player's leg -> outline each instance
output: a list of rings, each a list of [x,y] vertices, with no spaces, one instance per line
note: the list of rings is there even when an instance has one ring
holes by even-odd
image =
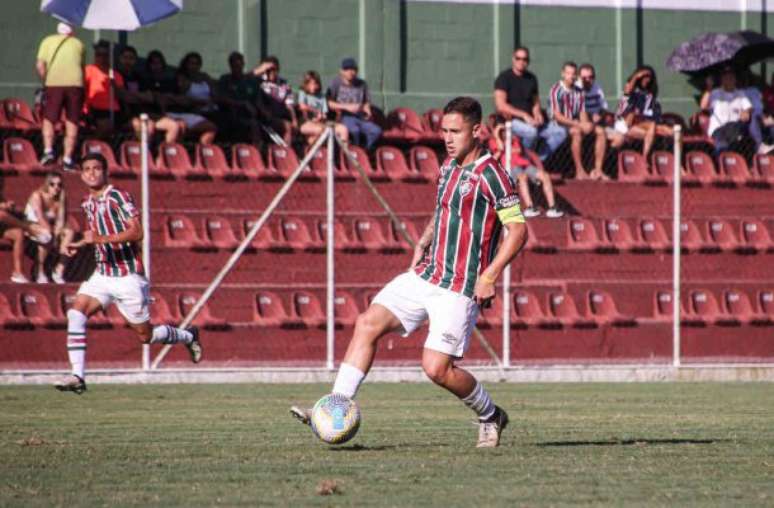
[[[88,294],[83,294],[80,289],[71,307],[67,312],[67,346],[68,358],[71,365],[71,374],[55,384],[55,388],[61,391],[71,391],[79,394],[86,390],[85,375],[85,365],[87,344],[86,329],[88,317],[101,308],[103,303],[97,298]],[[80,288],[91,287],[88,280]]]

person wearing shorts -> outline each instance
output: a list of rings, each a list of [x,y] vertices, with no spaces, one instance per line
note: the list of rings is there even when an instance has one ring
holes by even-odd
[[[82,159],[81,179],[89,189],[89,194],[82,204],[87,220],[87,227],[81,240],[69,245],[70,255],[83,245],[94,245],[96,268],[91,277],[79,287],[71,308],[67,312],[67,352],[73,372],[54,385],[58,390],[79,393],[86,391],[85,375],[86,327],[88,317],[114,303],[130,327],[143,343],[185,344],[195,364],[201,360],[202,351],[197,327],[183,329],[165,325],[150,327],[149,286],[138,251],[143,232],[139,219],[139,213],[130,194],[108,184],[107,160],[100,153],[90,153]]]
[[[526,226],[512,180],[494,157],[477,143],[481,127],[481,105],[471,97],[459,97],[446,104],[442,121],[442,130],[448,155],[440,171],[435,213],[416,245],[409,271],[396,277],[377,294],[368,309],[357,318],[354,332],[333,387],[333,392],[353,399],[372,364],[379,339],[393,330],[408,335],[429,319],[429,333],[424,344],[422,366],[425,373],[433,382],[451,392],[478,415],[479,423],[478,448],[499,446],[501,432],[508,423],[508,414],[494,403],[486,390],[471,374],[457,365],[467,350],[480,308],[488,306],[495,294],[495,282],[506,265],[515,257],[526,241]],[[310,424],[311,410],[294,406],[290,413],[304,423]],[[497,249],[503,227],[508,233]]]
[[[65,170],[75,170],[73,156],[78,134],[78,126],[84,101],[83,76],[84,54],[84,45],[73,33],[72,27],[65,23],[59,23],[56,34],[48,36],[42,41],[37,54],[36,68],[44,87],[44,101],[42,127],[44,151],[40,161],[41,165],[51,165],[57,160],[54,151],[54,125],[61,120],[62,110],[65,114],[65,131],[62,162]]]

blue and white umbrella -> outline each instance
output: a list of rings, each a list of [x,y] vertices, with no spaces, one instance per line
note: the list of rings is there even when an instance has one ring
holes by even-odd
[[[72,25],[97,30],[116,30],[129,31],[148,25],[177,13],[182,9],[183,0],[42,0],[40,10]]]

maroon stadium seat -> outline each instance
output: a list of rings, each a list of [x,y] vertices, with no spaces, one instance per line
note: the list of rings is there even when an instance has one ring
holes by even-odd
[[[367,153],[364,149],[356,145],[349,145],[349,151],[356,159],[370,179],[378,181],[385,181],[389,180],[388,176],[382,171],[373,168]],[[341,165],[345,170],[356,178],[360,178],[360,173],[358,170],[345,154],[343,150],[341,150]]]
[[[60,317],[55,316],[46,297],[42,292],[32,289],[22,291],[18,295],[18,307],[20,315],[37,327],[62,327],[66,326],[66,320]]]
[[[297,168],[299,164],[298,158],[295,152],[292,148],[271,144],[268,151],[268,163],[270,167],[274,169],[284,178],[288,178]],[[305,170],[311,176],[311,170],[308,166]]]
[[[443,138],[441,130],[441,126],[443,114],[443,110],[436,108],[432,108],[425,112],[422,117],[424,132],[424,139],[431,142],[441,142]]]
[[[105,157],[107,161],[109,174],[112,176],[126,177],[127,176],[135,176],[134,171],[130,168],[118,164],[113,150],[109,144],[103,141],[92,139],[86,139],[82,145],[82,156],[92,153],[98,153]]]
[[[552,292],[547,295],[547,303],[548,315],[553,317],[560,322],[563,326],[584,327],[592,327],[597,324],[593,321],[582,317],[578,311],[573,297],[569,293]]]
[[[159,293],[155,291],[151,291],[150,296],[150,309],[151,321],[154,325],[159,324],[166,324],[175,325],[182,320],[176,305],[170,306],[166,299]]]
[[[382,137],[385,141],[389,142],[394,141],[408,143],[416,143],[425,136],[425,129],[419,116],[414,110],[404,107],[398,107],[389,113],[386,119],[387,125],[387,129],[383,132]]]
[[[295,250],[323,250],[324,246],[318,238],[313,237],[309,228],[304,220],[299,217],[283,217],[280,222],[280,227],[284,240],[289,247]]]
[[[360,313],[355,299],[351,293],[341,290],[337,290],[334,299],[334,310],[336,323],[343,326],[354,326],[357,318]]]
[[[725,289],[722,294],[721,306],[723,312],[741,323],[769,324],[771,321],[769,317],[755,309],[747,293],[743,291],[735,289]]]
[[[765,316],[770,321],[774,321],[774,290],[766,289],[758,291],[756,296],[756,300],[758,304],[758,309],[760,314]]]
[[[674,178],[674,156],[672,152],[666,151],[653,151],[651,155],[651,172],[650,179],[656,181],[671,182]]]
[[[697,289],[689,292],[688,303],[689,301],[688,313],[692,318],[700,320],[705,324],[713,324],[725,319],[715,296],[711,291],[704,289]]]
[[[718,157],[718,163],[721,175],[726,179],[738,185],[743,185],[751,181],[752,177],[745,159],[738,153],[730,151],[724,151]]]
[[[603,222],[603,237],[605,241],[610,244],[618,250],[625,251],[632,251],[641,250],[646,247],[645,243],[636,239],[632,232],[630,225],[626,220],[620,219],[605,219]]]
[[[618,311],[617,306],[612,296],[608,292],[601,290],[589,290],[586,295],[588,314],[590,318],[600,324],[610,324],[614,326],[632,326],[636,325],[636,318],[623,314]]]
[[[265,250],[287,250],[288,248],[284,241],[280,239],[276,233],[276,228],[271,221],[266,221],[250,244],[254,249]],[[256,221],[253,219],[247,219],[243,221],[243,234],[242,238],[246,238],[247,235],[252,228]]]
[[[523,324],[527,326],[541,326],[549,324],[558,324],[558,321],[549,319],[541,308],[539,301],[535,294],[529,291],[520,289],[515,291],[513,295],[513,313],[514,325]]]
[[[208,145],[196,144],[195,168],[203,170],[213,178],[222,178],[231,179],[235,173],[229,165],[222,149],[218,146],[214,144]]]
[[[406,162],[404,155],[398,148],[390,146],[382,146],[376,149],[377,172],[386,174],[391,180],[396,181],[408,179],[412,176]]]
[[[754,157],[754,164],[755,178],[763,182],[774,184],[774,155],[770,154],[759,154]]]
[[[603,243],[598,236],[594,225],[592,221],[584,218],[571,218],[567,223],[568,226],[567,231],[568,247],[572,250],[591,251],[599,249],[603,247]]]
[[[663,223],[659,219],[645,218],[639,221],[638,228],[639,238],[651,249],[657,251],[664,251],[671,248],[671,235],[667,233]]]
[[[336,250],[343,250],[356,249],[358,245],[350,239],[345,226],[340,220],[334,218],[334,242]],[[316,232],[321,244],[327,248],[327,219],[318,219],[316,222]]]
[[[160,144],[158,149],[157,166],[161,169],[167,169],[177,178],[200,179],[209,177],[206,171],[203,167],[199,167],[192,165],[187,151],[184,146],[178,143],[167,143],[165,142]]]
[[[440,171],[439,161],[436,152],[432,149],[425,146],[415,146],[410,149],[409,164],[409,171],[411,179],[428,181],[433,182],[437,181]]]
[[[774,246],[767,227],[762,221],[751,219],[747,219],[740,221],[739,231],[740,249],[746,251],[763,252],[770,251]]]
[[[39,164],[34,148],[31,142],[26,139],[17,137],[8,137],[3,142],[3,161],[2,168],[8,170],[17,171],[21,173],[43,173],[47,170]]]
[[[307,327],[323,327],[326,322],[326,316],[321,303],[317,296],[310,292],[306,291],[298,291],[293,293],[292,298],[292,306],[295,313]]]
[[[39,131],[41,128],[40,122],[38,121],[29,105],[23,100],[18,98],[6,98],[2,103],[5,118],[13,130],[24,132]]]
[[[311,159],[309,165],[309,169],[305,169],[304,173],[301,176],[310,174],[317,178],[322,179],[327,178],[327,146],[322,146],[314,155]],[[353,179],[354,177],[348,173],[347,169],[337,165],[334,156],[333,164],[334,178],[339,179]]]
[[[164,228],[164,243],[166,247],[181,248],[199,248],[209,246],[208,242],[201,239],[197,233],[193,222],[186,216],[177,214],[166,217]]]
[[[706,243],[696,223],[691,220],[687,219],[682,221],[680,227],[681,235],[681,249],[687,252],[696,252],[706,247]]]
[[[240,242],[236,237],[229,221],[223,217],[215,216],[210,216],[203,219],[204,232],[209,243],[220,249],[232,249],[237,247]]]
[[[663,290],[657,290],[654,294],[653,317],[655,320],[665,322],[671,322],[673,315],[673,295],[671,291]]]
[[[356,219],[353,224],[354,237],[358,243],[368,250],[372,251],[392,249],[396,247],[392,242],[389,242],[383,231],[381,224],[375,218],[367,217]]]
[[[120,164],[124,167],[139,175],[142,173],[141,144],[136,141],[123,141],[120,147]],[[150,176],[158,178],[170,178],[172,175],[167,168],[158,168],[152,155],[149,150],[148,157],[148,170]]]
[[[282,178],[275,168],[267,168],[260,153],[255,146],[248,144],[236,144],[232,146],[232,168],[236,178],[245,177],[251,178],[274,179]]]
[[[712,159],[707,153],[699,151],[691,151],[686,154],[685,161],[689,175],[694,176],[701,184],[710,184],[718,182],[721,178],[716,169]]]
[[[711,219],[707,221],[707,234],[708,244],[714,249],[719,249],[726,252],[732,251],[738,248],[739,244],[735,236],[733,229],[728,222],[720,219]]]
[[[192,322],[192,324],[198,326],[209,329],[219,329],[228,328],[227,322],[220,317],[214,316],[206,302]],[[177,307],[179,310],[181,318],[185,318],[201,296],[198,292],[183,292],[177,295]]]
[[[274,292],[268,291],[259,291],[255,296],[253,312],[253,321],[260,326],[272,327],[295,326],[300,324],[298,319],[290,316],[285,309],[280,296]]]
[[[621,150],[618,155],[618,180],[626,182],[641,183],[646,181],[650,176],[645,158],[638,152],[631,150]]]
[[[76,297],[76,293],[72,291],[60,291],[57,295],[57,301],[54,310],[54,314],[57,319],[61,319],[63,323],[67,323],[67,312],[71,307]],[[105,314],[102,309],[89,316],[87,323],[88,326],[94,328],[107,328],[111,327],[111,323],[109,319]]]
[[[31,324],[27,318],[17,315],[13,310],[9,301],[4,293],[0,292],[0,326],[7,328],[27,327]]]

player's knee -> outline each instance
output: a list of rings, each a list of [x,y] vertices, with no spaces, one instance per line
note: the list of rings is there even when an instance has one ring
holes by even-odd
[[[67,312],[68,328],[70,330],[81,330],[85,329],[87,321],[87,317],[84,313],[79,310],[70,308]]]
[[[357,333],[354,336],[370,340],[376,340],[381,334],[383,324],[375,317],[370,313],[366,311],[357,317],[355,325]]]
[[[422,366],[423,370],[429,379],[438,385],[444,386],[449,370],[449,365],[426,360],[423,359]]]

